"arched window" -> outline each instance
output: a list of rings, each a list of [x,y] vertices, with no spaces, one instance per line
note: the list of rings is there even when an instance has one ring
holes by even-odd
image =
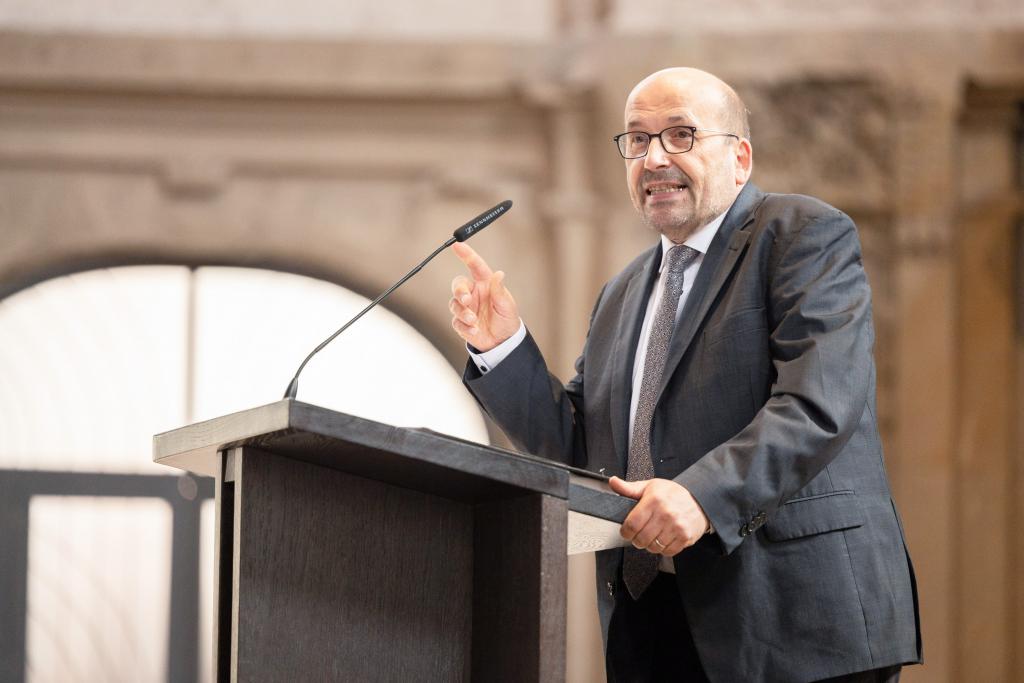
[[[219,267],[139,266],[89,271],[47,281],[0,301],[0,521],[5,546],[0,561],[0,591],[14,614],[4,616],[0,661],[25,671],[27,681],[120,681],[209,680],[212,553],[212,515],[209,482],[195,482],[151,461],[151,435],[197,421],[278,400],[300,360],[315,345],[366,304],[366,300],[336,285],[296,275],[252,269]],[[379,307],[314,359],[302,376],[298,399],[392,424],[426,427],[486,443],[485,422],[456,373],[431,343],[398,317]]]

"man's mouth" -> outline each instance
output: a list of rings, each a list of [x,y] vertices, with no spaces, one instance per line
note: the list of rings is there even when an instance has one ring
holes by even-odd
[[[660,184],[658,185],[651,185],[645,188],[645,194],[648,196],[656,196],[680,192],[684,191],[687,187],[686,185],[678,184]]]

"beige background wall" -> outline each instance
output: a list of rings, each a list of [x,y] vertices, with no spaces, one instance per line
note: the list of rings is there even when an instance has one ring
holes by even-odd
[[[1024,553],[1015,504],[1024,492],[1024,257],[1022,253],[1022,106],[1024,102],[1024,9],[1017,1],[867,2],[756,1],[713,5],[669,1],[535,0],[519,3],[428,3],[224,2],[145,3],[125,1],[40,3],[0,1],[0,297],[56,274],[101,265],[160,262],[251,264],[316,275],[372,296],[468,217],[506,197],[516,201],[513,213],[473,241],[504,270],[553,368],[567,378],[600,283],[654,239],[634,218],[610,136],[620,131],[622,99],[635,81],[659,67],[682,64],[707,68],[733,83],[752,109],[756,181],[763,189],[813,194],[851,213],[859,225],[874,293],[882,420],[889,468],[919,577],[928,664],[907,673],[908,681],[1024,680]],[[460,366],[463,352],[448,328],[446,292],[457,262],[445,255],[395,296],[393,307]],[[589,681],[599,674],[589,568],[585,558],[572,564],[570,678]]]

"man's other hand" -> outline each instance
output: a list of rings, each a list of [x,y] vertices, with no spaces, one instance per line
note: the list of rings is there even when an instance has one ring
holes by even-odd
[[[620,534],[637,548],[661,555],[671,557],[697,542],[710,528],[710,522],[697,501],[686,488],[671,480],[658,478],[631,482],[613,476],[609,482],[613,492],[639,501],[627,517],[620,530]]]

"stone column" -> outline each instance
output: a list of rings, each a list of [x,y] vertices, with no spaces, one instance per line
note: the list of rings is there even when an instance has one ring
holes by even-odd
[[[994,102],[976,93],[968,98],[958,133],[958,202],[954,240],[959,275],[958,332],[959,343],[957,469],[957,592],[960,638],[956,645],[958,680],[1020,680],[1013,675],[1014,584],[1020,585],[1014,566],[1021,538],[1015,492],[1015,459],[1019,459],[1014,421],[1021,400],[1014,381],[1018,340],[1015,333],[1017,298],[1015,243],[1021,204],[1015,185],[1019,151],[1016,141],[1017,109],[1014,102]]]
[[[907,670],[907,681],[957,681],[954,633],[959,633],[955,562],[959,529],[956,478],[955,420],[956,362],[955,262],[951,249],[955,195],[953,184],[956,132],[956,113],[952,99],[912,101],[907,97],[897,107],[894,141],[894,225],[897,249],[894,268],[899,326],[896,334],[894,398],[894,448],[888,459],[895,496],[900,506],[915,567],[922,606],[923,637],[927,647],[928,667]]]

